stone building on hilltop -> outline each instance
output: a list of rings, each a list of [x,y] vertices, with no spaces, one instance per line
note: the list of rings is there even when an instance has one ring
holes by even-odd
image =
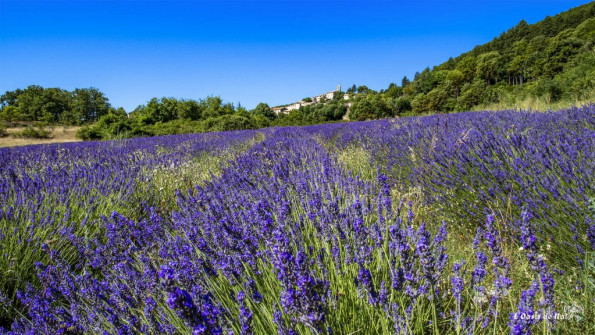
[[[341,94],[341,87],[339,84],[336,91],[331,91],[311,98],[311,101],[306,101],[302,100],[291,104],[280,106],[273,107],[272,109],[277,115],[280,113],[288,114],[290,111],[299,109],[300,107],[325,102],[325,101],[334,99],[335,94]],[[345,100],[349,100],[349,95],[344,93],[343,98]]]

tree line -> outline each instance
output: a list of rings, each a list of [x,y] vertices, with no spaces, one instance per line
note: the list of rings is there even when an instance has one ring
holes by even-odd
[[[128,115],[123,109],[112,109],[96,123],[83,127],[79,132],[79,136],[84,139],[103,139],[142,136],[148,136],[216,131],[264,128],[271,125],[276,116],[270,107],[265,104],[260,104],[254,109],[250,111],[240,105],[236,107],[233,103],[225,103],[219,96],[210,96],[203,99],[180,99],[169,97],[153,98],[145,104],[139,106]]]
[[[7,122],[29,122],[38,121],[50,123],[59,123],[69,125],[79,125],[97,121],[108,112],[111,107],[108,99],[102,92],[95,88],[78,88],[73,91],[69,91],[58,88],[46,88],[36,85],[31,85],[24,89],[17,89],[13,91],[8,91],[0,96],[0,118]]]
[[[345,115],[346,109],[343,103],[336,100],[329,103],[310,106],[290,115],[283,114],[277,115],[267,103],[261,103],[251,110],[223,101],[219,96],[210,96],[203,99],[179,99],[171,97],[153,98],[145,104],[137,106],[130,114],[122,108],[113,107],[104,93],[95,88],[78,88],[73,91],[56,88],[46,88],[36,85],[31,85],[26,88],[5,92],[0,98],[0,122],[16,125],[58,124],[82,126],[78,135],[81,139],[106,139],[141,136],[148,136],[172,134],[261,128],[278,125],[305,125],[340,120]]]

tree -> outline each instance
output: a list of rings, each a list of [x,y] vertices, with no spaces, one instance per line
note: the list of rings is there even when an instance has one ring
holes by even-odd
[[[393,83],[391,83],[388,88],[385,92],[384,94],[389,97],[394,98],[396,98],[402,95],[403,95],[403,91],[402,87],[400,87]]]
[[[454,87],[455,91],[456,98],[458,99],[462,85],[464,84],[465,79],[463,74],[460,70],[456,69],[455,69],[451,71],[450,70],[446,78],[447,81]]]
[[[363,98],[359,98],[354,101],[352,107],[351,105],[349,117],[352,120],[361,121],[370,119],[374,119],[373,106],[371,102],[367,99]]]
[[[461,96],[460,94],[459,103],[460,109],[469,109],[477,105],[482,102],[483,95],[486,88],[485,82],[478,78],[470,84],[468,83],[463,86]]]
[[[317,105],[317,107],[320,106],[320,110],[318,122],[341,120],[346,113],[347,110],[343,102],[338,101],[334,100],[324,105]]]
[[[484,79],[487,85],[489,85],[496,82],[498,78],[498,74],[500,62],[500,54],[496,51],[492,51],[480,55],[477,60],[476,70],[476,74],[479,78]]]
[[[24,92],[22,89],[17,89],[13,91],[7,91],[1,96],[0,97],[0,103],[2,107],[9,106],[15,106],[15,108],[17,104],[17,100],[18,96]]]
[[[146,125],[153,124],[157,122],[162,121],[161,108],[161,104],[158,98],[153,97],[142,109],[139,109],[140,115],[139,119],[141,123]]]
[[[573,37],[583,40],[593,40],[595,37],[595,17],[593,17],[583,22],[578,26],[576,28],[573,33]]]
[[[272,109],[273,108],[270,108],[268,104],[264,103],[261,102],[251,112],[256,115],[260,115],[272,121],[276,118],[276,115]]]
[[[546,59],[543,69],[543,73],[546,77],[551,78],[558,73],[562,72],[564,65],[568,63],[576,54],[578,54],[583,44],[582,40],[579,39],[572,36],[570,31],[564,31],[550,41],[545,51]]]
[[[474,78],[476,70],[476,67],[477,61],[475,57],[471,55],[467,55],[462,58],[457,65],[455,69],[459,70],[463,75],[463,81],[466,82],[472,82]]]
[[[208,118],[211,117],[217,117],[225,114],[224,108],[223,106],[223,102],[221,98],[217,96],[210,96],[205,99],[200,101],[200,104],[204,106],[205,110],[204,111],[204,117]]]
[[[427,94],[420,93],[420,94],[415,95],[411,102],[413,112],[417,113],[421,113],[426,112],[430,110],[428,101]]]
[[[422,72],[417,75],[413,83],[415,93],[420,93],[424,94],[430,92],[436,85],[434,78],[433,72],[427,66]]]
[[[67,91],[56,88],[43,89],[41,95],[33,97],[35,112],[38,116],[33,121],[42,121],[50,123],[58,122],[62,113],[69,110],[69,94]]]
[[[403,87],[403,88],[409,85],[411,81],[406,77],[408,76],[404,76],[401,81],[401,87]]]
[[[428,111],[436,111],[441,112],[447,110],[446,104],[448,100],[449,96],[449,91],[448,93],[447,87],[442,86],[438,86],[431,91],[426,95],[427,103],[426,107]]]
[[[393,107],[395,115],[400,115],[407,112],[412,110],[411,102],[408,98],[404,97],[400,97],[396,99],[395,99],[393,103]]]
[[[23,92],[17,96],[15,105],[19,107],[22,122],[23,121],[36,121],[41,119],[42,113],[42,96],[44,89],[43,87],[35,85],[29,85]]]
[[[370,93],[370,89],[366,86],[365,85],[361,85],[357,87],[357,92],[362,94],[366,94]]]
[[[256,122],[245,115],[224,115],[214,118],[208,118],[205,122],[205,128],[209,131],[223,131],[236,130],[251,129],[255,129],[257,126]]]
[[[77,133],[77,137],[78,137],[84,140],[110,139],[123,136],[125,137],[129,136],[129,132],[132,130],[132,126],[127,114],[123,108],[114,109],[110,107],[107,113],[102,116],[93,126],[83,126]]]
[[[92,87],[90,88],[76,89],[72,92],[70,106],[71,111],[69,119],[77,119],[74,123],[78,124],[96,121],[108,112],[110,106],[108,98],[101,92],[97,89]]]
[[[204,110],[204,106],[201,106],[197,101],[193,100],[183,100],[178,102],[177,107],[177,118],[180,119],[197,120],[201,119]]]
[[[20,120],[20,112],[18,107],[12,105],[8,105],[3,107],[0,111],[0,119],[9,122],[17,121]]]

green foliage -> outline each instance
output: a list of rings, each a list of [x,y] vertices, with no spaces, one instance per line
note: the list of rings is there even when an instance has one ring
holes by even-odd
[[[205,110],[204,106],[200,105],[197,101],[193,100],[182,100],[178,102],[177,109],[177,115],[178,119],[182,119],[197,120],[201,119],[204,110]]]
[[[221,116],[214,118],[209,118],[204,122],[204,126],[206,131],[225,131],[234,130],[255,129],[259,127],[249,116],[241,115],[230,115],[228,116]]]
[[[463,86],[462,93],[458,101],[460,109],[469,109],[478,104],[482,102],[483,95],[486,88],[485,83],[481,80],[476,80],[471,83],[467,83]]]
[[[218,131],[252,129],[271,126],[276,118],[275,112],[266,104],[261,102],[254,110],[249,112],[239,105],[237,109],[230,103],[224,103],[220,97],[208,97],[202,100],[181,100],[163,97],[159,99],[154,97],[145,105],[138,106],[129,116],[123,109],[109,109],[107,114],[103,115],[94,125],[82,127],[76,135],[83,140],[111,139],[146,136],[150,136]]]
[[[403,95],[403,88],[396,85],[397,84],[391,83],[388,88],[384,93],[386,95],[391,98],[397,98]]]
[[[103,138],[103,135],[99,128],[88,126],[90,125],[85,125],[78,130],[76,134],[76,137],[83,140],[99,140]]]
[[[281,114],[271,124],[280,126],[299,125],[307,125],[320,123],[337,121],[341,120],[346,113],[347,109],[343,101],[333,99],[333,100],[300,107],[299,109],[290,111],[289,115]]]
[[[255,107],[256,108],[250,112],[257,116],[261,116],[269,120],[270,121],[274,120],[276,118],[276,114],[274,112],[269,106],[268,104],[264,103],[260,103]]]
[[[366,97],[357,97],[350,109],[350,120],[364,120],[384,118],[395,116],[396,112],[393,105],[389,103],[390,99],[388,99],[379,94],[373,94]]]
[[[366,94],[371,93],[371,91],[368,87],[364,85],[361,85],[357,87],[357,93]]]
[[[46,128],[47,125],[44,123],[39,123],[32,126],[28,126],[20,132],[15,134],[15,137],[19,137],[37,139],[47,139],[52,138],[52,130]]]
[[[72,92],[71,105],[71,109],[63,114],[62,118],[64,123],[71,124],[77,124],[98,121],[103,115],[107,114],[110,108],[109,102],[102,92],[95,88],[88,88],[86,89],[76,89]]]
[[[595,37],[595,17],[588,19],[583,22],[579,25],[576,28],[573,33],[574,37],[584,40],[590,40],[592,41]]]
[[[10,122],[15,121],[20,119],[20,111],[18,107],[10,105],[3,107],[0,111],[0,120],[7,121],[5,122]]]
[[[0,98],[0,102],[2,105],[2,118],[10,122],[27,121],[41,121],[49,123],[60,123],[72,125],[77,125],[97,121],[100,117],[106,113],[110,105],[108,100],[103,93],[94,88],[76,89],[72,92],[57,88],[45,88],[35,85],[31,85],[24,89],[20,89],[5,92]]]
[[[0,123],[0,137],[4,137],[8,136],[8,134],[6,130],[8,128],[6,124],[4,123]]]
[[[570,10],[532,25],[523,21],[491,42],[477,47],[470,51],[433,68],[427,68],[416,74],[413,82],[402,81],[402,92],[411,99],[414,113],[461,111],[488,104],[508,104],[510,108],[521,98],[541,99],[551,104],[561,101],[568,101],[567,105],[573,105],[594,95],[593,77],[594,64],[592,60],[595,31],[595,3],[590,3]],[[396,90],[390,89],[382,93],[386,96],[394,97]]]
[[[88,140],[107,139],[127,137],[132,128],[130,121],[124,109],[120,108],[117,109],[109,108],[108,112],[99,119],[99,121],[92,126],[86,126],[80,129],[77,133],[77,137],[84,140]]]
[[[397,115],[401,115],[412,110],[412,105],[410,100],[406,97],[399,97],[393,101],[393,108],[396,114]]]

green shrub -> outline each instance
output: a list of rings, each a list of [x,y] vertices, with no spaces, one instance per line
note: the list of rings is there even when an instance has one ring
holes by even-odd
[[[411,102],[408,98],[404,97],[400,97],[394,100],[394,108],[397,115],[401,115],[412,110],[412,107]]]
[[[236,130],[253,129],[258,128],[254,121],[246,117],[238,115],[225,115],[219,117],[213,118],[209,118],[204,121],[204,127],[206,131],[223,131]]]
[[[8,136],[8,134],[6,130],[7,129],[7,125],[6,125],[2,123],[0,123],[0,137],[4,137]]]
[[[78,130],[76,134],[76,137],[82,140],[99,140],[103,138],[103,134],[102,133],[97,127],[84,126]]]
[[[24,130],[20,132],[15,134],[16,137],[28,138],[37,139],[47,139],[52,138],[52,130],[48,129],[46,129],[45,125],[41,124],[37,124],[39,125],[31,126],[27,126]]]

